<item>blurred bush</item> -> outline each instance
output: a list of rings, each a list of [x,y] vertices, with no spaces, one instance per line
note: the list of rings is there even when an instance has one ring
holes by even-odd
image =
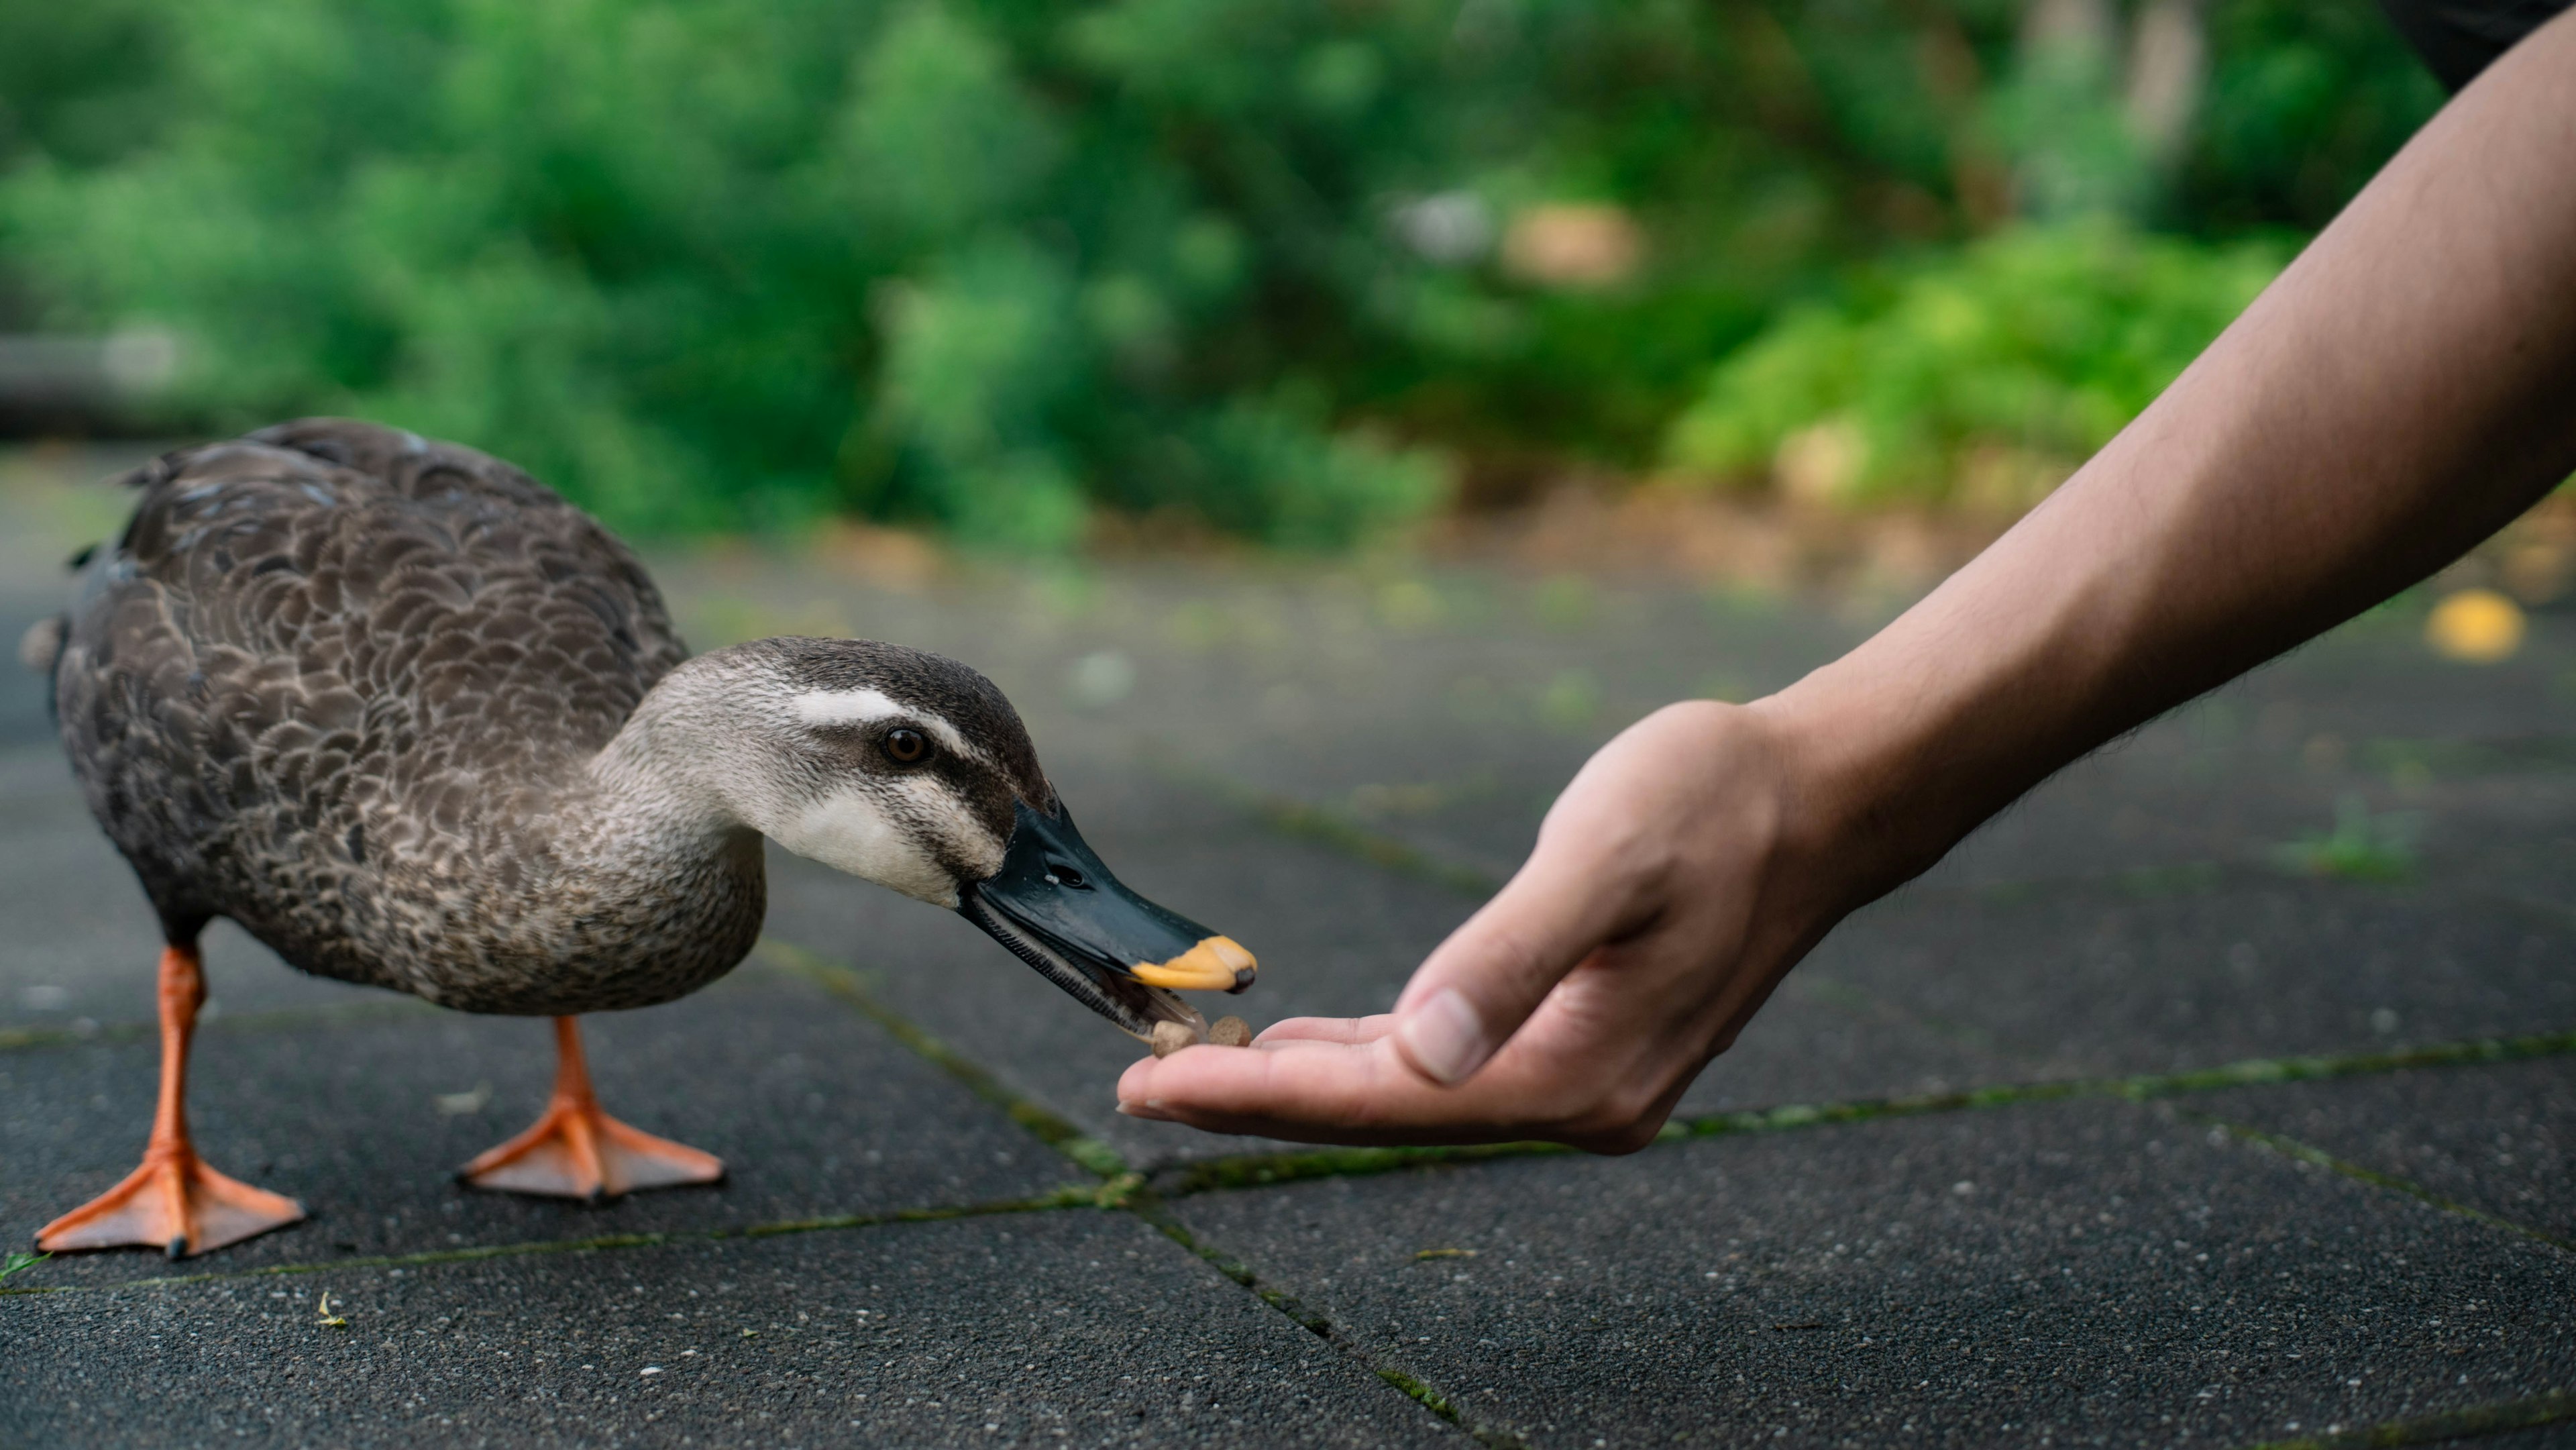
[[[1704,395],[1674,423],[1667,462],[1702,477],[1771,481],[1809,501],[1847,504],[1896,497],[2011,513],[2036,501],[2153,400],[2271,279],[2285,260],[2284,248],[2260,241],[2213,245],[2144,235],[2099,219],[2008,230],[1932,260],[1855,282],[1841,304],[1799,309],[1719,366]]]
[[[1712,393],[1674,446],[1732,469],[1800,428],[1789,394],[1860,421],[1869,488],[1931,488],[1879,450],[1904,388],[1815,360],[1860,336],[1983,335],[1956,359],[2006,370],[1909,426],[1955,454],[1984,428],[2040,452],[2080,446],[2217,313],[2201,282],[2236,297],[2258,254],[2068,230],[2009,237],[1898,280],[1842,282],[1885,252],[1951,248],[2013,221],[2108,209],[2184,237],[2320,223],[2432,105],[2432,88],[2376,24],[2283,1],[1844,0],[1798,5],[1550,0],[1117,0],[1082,6],[1021,0],[553,0],[266,0],[252,6],[88,0],[0,12],[0,327],[174,330],[186,361],[162,425],[214,429],[333,409],[465,439],[520,460],[630,530],[791,527],[833,510],[931,522],[972,540],[1045,549],[1075,540],[1092,508],[1179,513],[1278,543],[1331,548],[1434,505],[1454,487],[1578,457],[1616,468],[1652,463],[1716,360],[1816,296],[1848,296],[1840,323],[1798,310],[1726,377],[1782,376],[1758,404]],[[2067,323],[1999,279],[2018,256],[2099,294],[2066,300]],[[1925,288],[2003,314],[1959,324]],[[2048,340],[2104,327],[2148,340]]]

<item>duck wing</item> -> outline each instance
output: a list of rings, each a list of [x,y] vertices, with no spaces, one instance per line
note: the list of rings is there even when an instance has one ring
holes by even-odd
[[[55,670],[63,739],[96,816],[134,866],[173,932],[231,915],[303,969],[420,992],[429,934],[461,904],[441,895],[523,877],[512,821],[611,739],[648,690],[686,655],[658,592],[631,551],[577,509],[512,466],[472,450],[369,424],[327,419],[294,422],[164,457],[129,476],[142,495],[124,536],[89,562]]]

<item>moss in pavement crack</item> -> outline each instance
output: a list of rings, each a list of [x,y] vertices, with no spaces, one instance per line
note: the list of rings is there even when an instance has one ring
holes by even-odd
[[[2509,1231],[2565,1251],[2576,1252],[2576,1242],[2490,1213],[2441,1194],[2405,1178],[2349,1161],[2302,1141],[2213,1114],[2185,1111],[2180,1116],[2263,1146],[2285,1156],[2326,1169],[2369,1186],[2411,1197],[2435,1209]]]
[[[853,971],[786,942],[764,937],[761,948],[771,962],[821,985],[988,1101],[1003,1107],[1013,1119],[1104,1181],[1060,1192],[1048,1206],[1093,1206],[1127,1211],[1204,1261],[1277,1312],[1357,1358],[1374,1373],[1434,1413],[1497,1450],[1521,1450],[1521,1442],[1508,1434],[1468,1423],[1450,1400],[1416,1377],[1388,1364],[1335,1333],[1327,1320],[1309,1310],[1292,1294],[1261,1282],[1248,1265],[1203,1243],[1163,1207],[1145,1183],[1108,1144],[1084,1135],[1066,1121],[1009,1091],[990,1072],[953,1051],[931,1034],[876,1001]],[[844,1221],[818,1221],[811,1225],[776,1226],[770,1232],[845,1226]]]
[[[1369,828],[1333,810],[1286,795],[1245,786],[1214,773],[1164,760],[1150,766],[1164,778],[1212,796],[1279,834],[1315,843],[1377,867],[1435,884],[1479,900],[1491,896],[1502,887],[1503,878],[1476,867],[1444,859],[1404,841]]]
[[[2384,1074],[2414,1068],[2506,1062],[2576,1053],[2576,1032],[2503,1039],[2476,1039],[2380,1053],[2257,1059],[2180,1073],[1989,1086],[1957,1092],[1845,1101],[1818,1105],[1793,1104],[1673,1119],[1657,1136],[1657,1145],[1730,1135],[1772,1132],[1906,1116],[2087,1098],[2121,1098],[2140,1101],[2227,1089]],[[1154,1190],[1166,1197],[1269,1185],[1315,1178],[1363,1176],[1409,1168],[1574,1152],[1550,1142],[1521,1142],[1454,1147],[1334,1148],[1224,1157],[1181,1165],[1154,1176]]]
[[[2532,1397],[2503,1403],[2385,1422],[2371,1426],[2301,1438],[2260,1442],[2246,1450],[2363,1450],[2367,1447],[2395,1447],[2433,1444],[2560,1423],[2576,1418],[2576,1393],[2553,1391]]]
[[[757,951],[769,963],[814,983],[848,1004],[917,1055],[932,1063],[985,1101],[999,1107],[1014,1122],[1080,1166],[1102,1178],[1111,1180],[1127,1172],[1127,1165],[1109,1145],[1087,1135],[1069,1121],[1010,1090],[986,1068],[954,1050],[938,1037],[882,1004],[866,988],[859,972],[775,937],[763,937]]]
[[[1522,1450],[1523,1442],[1509,1432],[1466,1419],[1455,1402],[1423,1380],[1338,1331],[1329,1320],[1286,1291],[1267,1284],[1244,1262],[1203,1241],[1150,1194],[1139,1193],[1126,1207],[1139,1218],[1292,1321],[1355,1358],[1379,1378],[1493,1450]]]

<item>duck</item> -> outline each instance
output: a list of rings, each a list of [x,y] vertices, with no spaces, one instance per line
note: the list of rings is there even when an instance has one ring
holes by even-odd
[[[178,1257],[222,1248],[306,1217],[296,1199],[228,1177],[198,1157],[185,1116],[189,1050],[206,987],[198,938],[213,918],[230,918],[294,969],[473,1013],[552,1017],[558,1057],[553,1092],[536,1123],[459,1170],[472,1187],[588,1200],[723,1177],[720,1158],[611,1118],[592,1091],[578,1017],[669,1002],[707,986],[750,954],[765,915],[764,838],[853,877],[956,913],[1087,1007],[1141,1041],[1166,1021],[1206,1029],[1179,991],[1247,989],[1258,965],[1241,944],[1128,890],[1082,838],[1010,700],[973,667],[925,651],[860,638],[769,638],[691,655],[638,556],[606,528],[519,468],[470,448],[367,422],[317,417],[168,453],[123,478],[139,497],[120,537],[80,558],[72,607],[31,631],[21,654],[50,677],[60,738],[85,801],[159,915],[160,1094],[140,1166],[113,1188],[42,1227],[36,1245],[50,1252],[144,1246]]]

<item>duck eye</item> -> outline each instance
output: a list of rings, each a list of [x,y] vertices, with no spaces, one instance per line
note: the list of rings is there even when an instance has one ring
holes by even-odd
[[[890,758],[901,764],[915,764],[926,758],[930,751],[929,741],[920,732],[907,728],[898,728],[885,735],[882,748]]]

